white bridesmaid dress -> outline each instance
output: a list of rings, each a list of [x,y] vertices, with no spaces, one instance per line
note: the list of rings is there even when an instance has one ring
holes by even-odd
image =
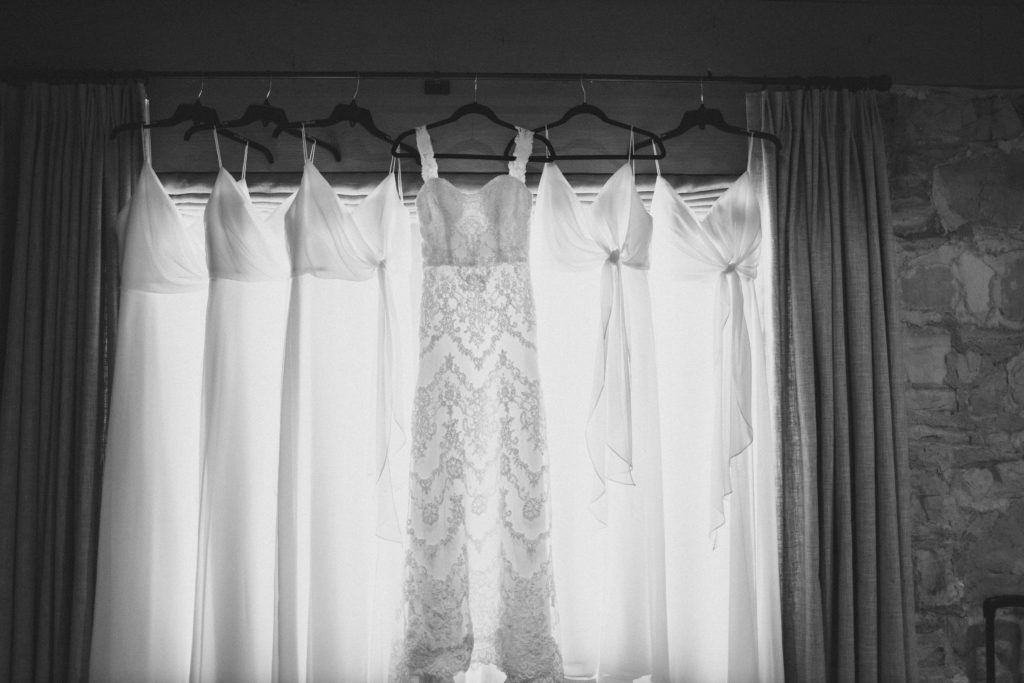
[[[537,293],[537,319],[540,368],[548,414],[548,438],[551,455],[552,549],[560,617],[559,639],[566,677],[604,681],[630,681],[651,674],[654,681],[668,680],[661,465],[656,376],[648,282],[652,221],[637,192],[631,163],[623,164],[606,182],[591,203],[584,205],[554,162],[544,166],[536,201],[531,259]]]
[[[278,464],[282,378],[291,271],[285,239],[284,220],[291,198],[265,218],[258,217],[243,180],[237,183],[221,165],[205,211],[210,280],[202,400],[202,477],[194,629],[190,681],[261,683],[273,679]]]
[[[298,192],[285,217],[291,257],[292,283],[285,354],[280,459],[278,572],[279,589],[277,681],[380,681],[386,679],[393,621],[399,595],[403,554],[392,488],[392,462],[406,440],[404,429],[408,407],[404,379],[415,350],[409,327],[409,215],[401,199],[397,176],[392,169],[356,207],[347,208],[308,157]]]
[[[187,682],[192,631],[200,476],[200,406],[208,280],[202,222],[183,219],[152,169],[148,131],[144,137],[144,163],[132,197],[119,223],[122,254],[120,311],[101,504],[94,622],[90,668],[90,680],[110,682]]]

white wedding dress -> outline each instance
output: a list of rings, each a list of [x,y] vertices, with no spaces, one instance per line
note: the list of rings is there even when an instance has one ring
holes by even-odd
[[[477,193],[465,193],[439,177],[426,128],[416,130],[425,181],[416,201],[424,246],[419,378],[414,402],[403,622],[392,680],[447,681],[472,666],[493,665],[512,682],[562,680],[562,661],[553,634],[555,612],[551,555],[547,449],[537,359],[535,312],[528,261],[531,196],[523,181],[533,133],[520,129],[509,174],[493,178]]]
[[[115,369],[104,467],[90,676],[93,681],[183,683],[188,680],[194,592],[200,468],[200,404],[208,279],[202,221],[185,222],[151,167],[148,133],[144,138],[145,160],[132,197],[119,223],[122,250],[121,289]]]

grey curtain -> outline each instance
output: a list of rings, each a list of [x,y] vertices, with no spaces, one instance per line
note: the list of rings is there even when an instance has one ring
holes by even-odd
[[[140,116],[138,91],[135,85],[0,84],[0,309],[0,621],[0,681],[76,681],[86,679],[90,639],[101,471],[117,302],[116,214],[128,195],[141,159],[137,136],[126,134],[114,142],[107,139],[114,124]]]
[[[787,681],[915,681],[913,581],[910,540],[909,479],[892,240],[883,129],[873,92],[800,90],[757,94],[761,126],[783,140],[774,162],[774,273],[781,478],[780,538],[784,656]]]

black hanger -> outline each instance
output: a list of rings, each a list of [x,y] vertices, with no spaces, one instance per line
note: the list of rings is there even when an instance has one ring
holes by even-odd
[[[447,118],[427,124],[426,128],[430,130],[452,123],[470,114],[481,115],[501,127],[516,131],[516,126],[502,119],[489,107],[478,102],[474,101],[461,106]],[[420,157],[419,152],[404,144],[402,140],[416,133],[415,129],[409,129],[396,137],[392,146],[392,156],[399,158],[410,158],[419,161]],[[514,161],[515,157],[507,153],[502,155],[458,153],[435,153],[434,157],[440,159],[463,159],[509,161]],[[555,150],[544,135],[534,135],[535,140],[539,140],[547,149],[548,154],[544,156],[531,156],[528,160],[543,162],[555,155]],[[405,151],[398,151],[401,146]]]
[[[286,124],[290,123],[284,109],[271,104],[269,99],[270,95],[269,87],[263,103],[250,104],[240,118],[219,123],[217,128],[235,128],[247,126],[254,123],[261,123],[265,126],[272,123],[280,127]],[[316,142],[317,146],[330,152],[336,161],[341,161],[341,153],[335,146],[321,139],[311,136],[306,136]],[[189,140],[194,133],[201,130],[207,130],[214,126],[206,123],[196,123],[185,132],[185,140]],[[301,139],[301,133],[293,129],[285,129],[288,134]],[[275,128],[275,137],[278,132]]]
[[[564,155],[552,154],[549,160],[601,160],[605,159],[616,160],[646,160],[663,159],[666,155],[664,144],[658,135],[641,128],[612,119],[600,108],[587,102],[586,93],[581,79],[580,87],[583,92],[584,102],[570,108],[556,121],[534,129],[535,134],[557,127],[580,115],[592,115],[607,124],[634,132],[648,138],[633,146],[635,150],[650,144],[655,148],[655,152],[647,154],[635,154],[628,151],[624,154],[568,154]],[[510,140],[505,149],[506,156],[511,153],[514,140]]]
[[[686,111],[678,125],[670,131],[661,134],[661,140],[667,140],[681,135],[696,127],[702,130],[710,126],[727,133],[749,136],[770,141],[775,145],[776,149],[781,148],[781,142],[778,137],[773,134],[763,131],[744,128],[727,123],[720,109],[709,109],[704,105],[703,80],[701,86],[700,104],[698,109]]]
[[[308,128],[327,127],[348,121],[350,127],[360,126],[371,135],[391,145],[395,142],[391,136],[377,127],[369,110],[358,105],[356,98],[360,86],[357,80],[356,90],[350,103],[338,103],[326,118],[294,122],[284,122],[279,124],[272,134],[276,139],[283,131],[295,134],[295,130],[303,127]],[[415,149],[406,145],[402,146],[415,153]]]
[[[248,144],[251,148],[260,152],[264,155],[269,163],[273,163],[274,159],[270,150],[265,146],[237,134],[230,130],[222,128],[217,113],[213,108],[203,105],[198,95],[194,102],[179,104],[171,116],[167,118],[152,121],[148,123],[137,121],[121,124],[113,128],[110,134],[111,140],[124,131],[144,128],[162,128],[173,127],[185,122],[191,122],[195,125],[203,125],[209,128],[215,127],[218,135],[243,145]]]

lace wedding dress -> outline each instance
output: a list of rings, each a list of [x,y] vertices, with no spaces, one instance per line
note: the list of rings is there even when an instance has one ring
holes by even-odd
[[[420,363],[413,415],[413,435],[402,632],[391,680],[445,681],[473,666],[494,665],[512,682],[562,681],[562,660],[553,636],[554,609],[545,429],[538,375],[534,305],[528,263],[531,196],[523,181],[533,133],[520,129],[509,174],[493,178],[477,193],[465,193],[439,177],[426,128],[416,130],[425,182],[416,200],[423,241],[424,272],[420,330]]]

